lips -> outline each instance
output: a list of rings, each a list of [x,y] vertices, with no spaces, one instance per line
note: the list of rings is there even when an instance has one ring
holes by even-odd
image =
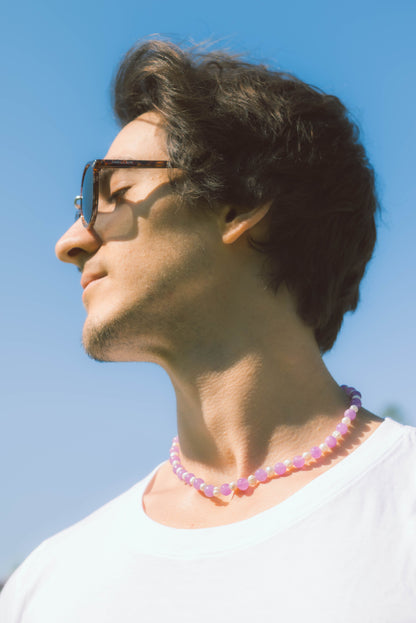
[[[90,283],[102,278],[106,275],[102,273],[100,274],[96,274],[86,273],[88,274],[83,274],[81,280],[81,285],[84,290]]]

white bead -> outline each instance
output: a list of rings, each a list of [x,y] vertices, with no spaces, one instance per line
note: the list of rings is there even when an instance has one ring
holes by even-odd
[[[322,443],[319,445],[319,449],[320,448],[322,452],[326,452],[330,449],[329,448],[326,443]]]
[[[266,473],[267,473],[268,477],[273,477],[275,474],[273,467],[269,466],[268,465],[265,469]]]
[[[312,457],[310,452],[308,451],[307,451],[303,453],[302,456],[305,460],[306,461],[312,460],[311,459]]]
[[[232,481],[229,485],[231,490],[234,491],[237,489],[237,483],[234,481]]]
[[[257,482],[257,480],[255,476],[253,475],[249,475],[247,479],[249,483],[250,486],[255,486],[255,485]]]
[[[336,438],[337,440],[340,436],[341,438],[341,433],[337,430],[335,430],[332,434],[332,436]]]
[[[218,487],[214,487],[213,492],[214,496],[218,496],[220,493],[220,488]]]
[[[177,460],[172,463],[172,467],[175,467],[181,463],[179,462],[181,461]]]
[[[359,407],[355,405],[350,406],[349,408],[357,413],[359,409]]]
[[[186,475],[190,472],[185,471],[181,476],[180,476],[182,480],[184,480]]]
[[[203,492],[205,489],[207,485],[206,486],[206,482],[205,484],[204,482],[200,485],[199,490]]]
[[[294,467],[293,466],[293,462],[289,459],[287,459],[283,461],[284,465],[288,468]]]
[[[346,417],[343,417],[341,421],[348,426],[351,424],[351,419],[349,417],[345,416]]]
[[[193,485],[193,484],[196,478],[194,475],[189,481],[189,483],[192,487]]]

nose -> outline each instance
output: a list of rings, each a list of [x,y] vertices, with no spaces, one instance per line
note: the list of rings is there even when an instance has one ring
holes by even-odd
[[[59,260],[74,264],[81,268],[87,257],[92,255],[98,250],[102,243],[100,238],[93,228],[89,229],[83,226],[81,219],[78,219],[64,234],[57,242],[55,248],[55,252]]]

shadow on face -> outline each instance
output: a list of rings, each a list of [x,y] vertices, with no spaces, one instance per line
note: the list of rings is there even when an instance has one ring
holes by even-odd
[[[152,208],[157,209],[157,205],[167,198],[172,199],[173,197],[172,185],[168,182],[164,182],[155,187],[145,198],[137,201],[130,199],[126,196],[110,211],[98,211],[97,219],[94,225],[94,229],[101,239],[106,242],[113,241],[122,241],[131,240],[137,237],[139,228],[139,218],[148,219]],[[170,208],[175,209],[174,204]]]

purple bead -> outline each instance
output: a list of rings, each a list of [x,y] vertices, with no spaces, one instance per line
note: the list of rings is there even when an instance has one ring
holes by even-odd
[[[193,485],[196,490],[199,490],[201,485],[204,482],[203,479],[199,478],[196,478],[193,483]]]
[[[347,409],[344,413],[344,416],[349,417],[349,418],[352,422],[356,417],[356,413],[355,410],[351,409]]]
[[[244,491],[248,489],[249,487],[249,483],[247,479],[245,478],[241,478],[237,480],[237,487],[240,491]]]
[[[267,473],[264,469],[260,468],[261,469],[256,470],[255,475],[254,473],[256,479],[260,482],[265,482],[267,479]]]
[[[325,441],[326,445],[330,448],[332,448],[336,446],[337,442],[336,438],[331,435],[325,439]]]
[[[317,446],[315,446],[311,448],[310,453],[311,451],[311,455],[314,459],[318,459],[321,457],[322,453],[321,449]]]
[[[362,393],[355,389],[354,390],[352,393],[353,396],[355,397],[362,398]]]
[[[294,457],[293,461],[293,465],[297,468],[299,469],[303,467],[305,463],[305,459],[300,455],[298,455]]]
[[[206,485],[204,492],[205,496],[209,497],[213,497],[214,493],[214,486],[212,485]]]
[[[221,485],[220,490],[221,494],[226,496],[230,494],[232,491],[230,485],[227,483],[225,483]]]
[[[336,426],[336,430],[340,432],[342,436],[348,432],[348,426],[345,424],[341,422]]]
[[[280,476],[284,474],[285,474],[287,468],[286,467],[284,464],[285,463],[278,462],[280,463],[275,464],[274,469],[275,473]]]
[[[185,475],[183,479],[185,483],[189,484],[191,478],[195,476],[194,475],[193,473],[189,473]]]
[[[353,398],[351,402],[351,406],[358,406],[356,407],[361,408],[362,404],[361,400],[358,398]]]

